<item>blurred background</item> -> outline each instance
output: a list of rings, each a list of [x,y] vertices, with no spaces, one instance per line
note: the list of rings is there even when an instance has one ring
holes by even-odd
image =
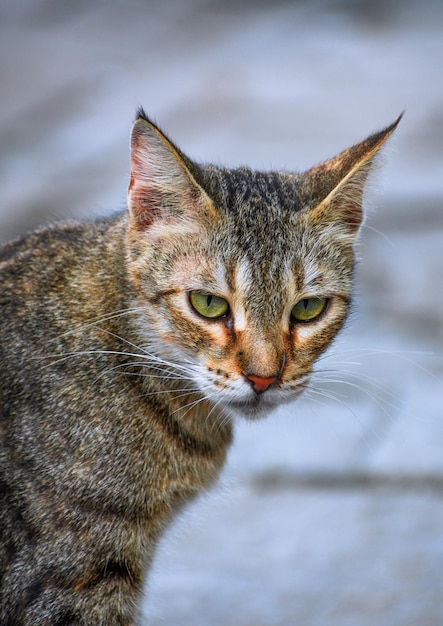
[[[443,414],[442,405],[443,333],[443,3],[429,1],[361,0],[286,1],[182,0],[157,2],[137,0],[0,0],[0,240],[6,240],[47,222],[69,217],[89,218],[124,206],[128,174],[128,136],[136,108],[141,105],[189,156],[199,161],[301,170],[329,157],[396,119],[403,110],[407,112],[386,151],[385,161],[368,194],[369,219],[363,231],[354,320],[319,367],[316,386],[308,398],[257,424],[237,424],[237,440],[219,487],[192,507],[167,535],[158,554],[144,608],[150,624],[182,626],[261,625],[440,626],[443,622]]]

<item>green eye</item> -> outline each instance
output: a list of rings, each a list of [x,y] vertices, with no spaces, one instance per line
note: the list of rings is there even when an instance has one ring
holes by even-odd
[[[192,291],[189,295],[191,305],[197,313],[206,318],[213,319],[217,319],[227,315],[229,312],[229,306],[227,301],[220,297],[201,291]]]
[[[291,312],[291,315],[294,320],[300,322],[308,322],[313,320],[320,316],[320,315],[325,309],[328,301],[327,298],[320,298],[315,297],[311,298],[306,298],[298,302],[293,308]]]

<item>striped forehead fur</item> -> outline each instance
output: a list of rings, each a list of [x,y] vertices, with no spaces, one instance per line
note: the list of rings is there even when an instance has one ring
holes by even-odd
[[[299,175],[283,173],[255,171],[245,167],[233,169],[229,169],[213,166],[201,166],[202,184],[219,209],[228,214],[234,214],[242,218],[246,217],[245,213],[255,212],[255,217],[264,220],[271,218],[275,219],[283,210],[294,212],[301,210],[304,205],[300,196]]]

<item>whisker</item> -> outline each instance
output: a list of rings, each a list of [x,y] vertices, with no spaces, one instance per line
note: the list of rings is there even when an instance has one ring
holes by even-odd
[[[99,330],[127,344],[133,348],[141,352],[136,354],[130,352],[126,353],[121,352],[121,354],[142,358],[147,357],[164,364],[170,365],[172,367],[180,369],[186,372],[186,368],[177,363],[169,362],[165,359],[157,355],[147,351],[146,349],[119,335],[107,329],[102,328],[95,323],[91,323],[90,326],[93,326]],[[109,351],[95,351],[102,353],[113,353],[117,354],[117,352]],[[75,353],[78,354],[85,353],[87,351]],[[184,356],[183,360],[190,362]]]
[[[85,350],[69,352],[57,353],[48,354],[43,356],[31,357],[37,360],[57,359],[44,367],[49,367],[56,364],[63,362],[71,358],[85,356],[110,355],[114,355],[130,357],[138,357],[142,358],[142,355],[115,350],[111,350],[97,349],[95,350]]]
[[[320,356],[318,360],[319,362],[330,359],[336,364],[345,363],[347,361],[335,361],[335,356],[341,356],[346,353],[354,353],[359,358],[370,356],[384,356],[398,359],[405,363],[414,367],[433,378],[435,380],[439,380],[438,376],[424,366],[412,357],[438,357],[435,352],[429,351],[401,350],[388,350],[380,348],[354,347],[356,348],[343,348],[332,350],[325,354]],[[362,362],[357,364],[364,365]]]
[[[379,397],[368,389],[361,386],[356,383],[347,380],[339,379],[329,379],[323,382],[332,382],[346,385],[363,393],[373,400],[373,401],[377,406],[388,418],[392,417],[386,408],[387,406],[396,411],[398,411],[399,407],[391,402],[387,400],[381,401]],[[384,406],[383,401],[385,404]]]
[[[394,400],[400,401],[401,399],[392,389],[381,383],[376,379],[374,377],[370,376],[363,372],[355,372],[351,370],[336,370],[338,371],[324,369],[320,370],[317,370],[314,374],[315,379],[319,381],[322,380],[318,376],[325,376],[325,378],[322,382],[332,382],[340,384],[347,384],[346,376],[367,383],[384,394],[389,396]],[[335,378],[339,375],[343,375],[343,378]],[[360,387],[361,391],[365,391],[364,387]],[[334,375],[334,379],[330,377]]]
[[[67,336],[87,328],[90,327],[97,327],[97,324],[101,324],[101,323],[122,317],[129,314],[135,313],[142,312],[147,310],[146,306],[138,306],[140,307],[135,307],[118,310],[105,316],[101,316],[97,318],[93,318],[81,325],[75,328],[68,330],[60,336]]]
[[[387,242],[390,247],[394,250],[398,249],[398,246],[382,231],[364,222],[362,225],[362,229],[368,230],[373,232],[380,236]]]
[[[172,415],[189,407],[188,411],[189,410],[194,406],[202,402],[206,398],[203,396],[187,404],[181,406],[176,409],[172,412]],[[192,395],[192,391],[187,394],[184,394],[181,396],[178,397],[183,397],[187,395]]]
[[[162,368],[157,365],[151,364],[148,362],[130,362],[119,364],[107,369],[98,376],[97,379],[120,369],[129,368],[137,368],[161,372],[157,374],[150,371],[144,372],[136,372],[126,371],[122,373],[129,376],[129,375],[141,377],[145,377],[164,380],[191,381],[194,379],[190,376],[186,376],[180,372],[176,372],[168,368],[169,367]]]
[[[310,396],[314,394],[319,395],[330,400],[336,401],[345,406],[341,398],[336,395],[335,393],[321,389],[313,387],[308,387],[305,392],[305,397],[311,399]]]
[[[171,394],[178,393],[182,394],[177,396],[173,399],[179,399],[199,392],[199,388],[189,389],[184,388],[182,389],[169,389],[157,390],[150,392],[143,393],[143,397],[147,397],[164,394]]]
[[[109,350],[97,349],[95,350],[86,350],[61,353],[55,353],[35,358],[39,360],[56,359],[44,367],[49,367],[65,361],[71,358],[85,356],[91,356],[110,355],[136,358],[144,360],[140,364],[140,366],[145,365],[153,367],[156,365],[163,365],[170,369],[170,371],[180,370],[188,375],[190,369],[179,364],[167,361],[156,355],[147,353],[146,350],[143,354],[116,350]],[[122,366],[128,365],[125,362]],[[161,372],[161,367],[157,369]]]

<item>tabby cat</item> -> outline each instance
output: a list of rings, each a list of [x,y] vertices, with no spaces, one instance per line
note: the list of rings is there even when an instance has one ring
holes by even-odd
[[[400,121],[302,174],[198,165],[185,156],[140,110],[132,131],[128,211],[89,223],[69,223],[40,230],[0,248],[0,410],[0,623],[4,626],[120,626],[136,624],[143,585],[161,533],[183,505],[216,480],[232,441],[232,417],[259,418],[281,403],[296,399],[308,385],[313,365],[341,328],[348,310],[354,263],[353,245],[362,220],[362,191],[375,156]]]

